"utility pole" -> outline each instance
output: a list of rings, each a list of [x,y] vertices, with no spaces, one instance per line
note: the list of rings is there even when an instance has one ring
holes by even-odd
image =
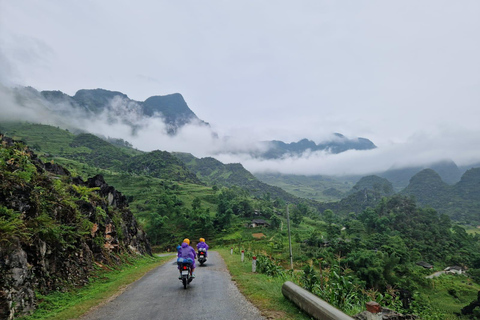
[[[288,232],[289,245],[290,259],[290,264],[292,271],[293,269],[293,257],[292,252],[291,235],[290,226],[289,209],[288,204],[287,202],[286,209],[287,218]]]

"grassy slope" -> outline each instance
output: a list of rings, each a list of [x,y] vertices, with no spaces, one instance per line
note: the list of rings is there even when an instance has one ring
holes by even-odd
[[[420,290],[422,298],[430,301],[433,308],[442,312],[445,314],[442,320],[447,320],[470,319],[466,316],[459,317],[454,313],[460,313],[461,309],[477,299],[477,293],[480,289],[480,285],[474,283],[467,277],[463,275],[443,275],[433,280],[431,288],[424,288]],[[428,310],[426,310],[426,315],[430,314]]]

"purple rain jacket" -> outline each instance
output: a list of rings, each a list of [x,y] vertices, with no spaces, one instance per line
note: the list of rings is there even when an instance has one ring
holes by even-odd
[[[209,246],[205,243],[207,242],[199,242],[196,247],[197,247],[197,250],[201,248],[205,248],[208,251]],[[207,256],[207,253],[204,255]]]
[[[193,261],[192,268],[195,268],[195,263],[196,253],[194,249],[185,242],[183,242],[180,249],[178,251],[178,257],[185,258],[191,258]]]

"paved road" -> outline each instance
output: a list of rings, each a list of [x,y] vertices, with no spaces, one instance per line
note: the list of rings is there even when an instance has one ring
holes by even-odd
[[[426,278],[433,279],[434,277],[438,277],[443,274],[445,274],[445,271],[438,271],[428,276],[426,276]]]
[[[92,311],[80,319],[83,320],[109,320],[113,319],[120,320],[145,319],[192,320],[200,319],[245,320],[264,319],[258,310],[242,296],[232,281],[223,260],[217,252],[209,251],[208,261],[201,268],[197,262],[196,277],[185,290],[179,279],[175,259],[154,270],[132,285],[127,290],[112,301]]]

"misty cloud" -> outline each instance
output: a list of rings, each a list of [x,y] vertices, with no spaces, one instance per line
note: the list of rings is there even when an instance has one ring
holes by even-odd
[[[199,122],[193,122],[180,128],[174,136],[167,134],[168,127],[162,119],[161,114],[156,114],[152,117],[145,117],[142,113],[140,104],[116,95],[101,113],[94,115],[67,102],[49,103],[35,89],[22,89],[22,95],[15,94],[16,90],[0,86],[0,112],[2,120],[23,121],[53,125],[76,132],[89,132],[100,136],[123,139],[131,143],[136,148],[143,151],[162,150],[173,152],[186,152],[198,157],[212,156],[225,163],[242,163],[246,169],[253,173],[262,172],[277,172],[287,174],[318,175],[345,175],[372,174],[395,168],[426,165],[444,160],[452,160],[459,165],[466,165],[480,162],[480,130],[476,131],[445,126],[434,132],[418,132],[402,142],[392,142],[375,149],[362,151],[351,150],[334,155],[328,151],[306,152],[299,156],[285,156],[281,159],[265,160],[250,156],[265,151],[270,147],[268,143],[258,141],[247,133],[239,137],[217,137],[211,128]],[[345,138],[338,135],[330,135],[329,139],[321,138],[318,143],[335,140],[341,142]]]
[[[348,175],[363,175],[379,173],[391,169],[397,169],[416,166],[427,166],[433,163],[446,160],[452,160],[458,165],[478,164],[480,157],[480,145],[477,137],[480,135],[480,131],[459,130],[445,129],[445,131],[431,134],[424,133],[411,136],[405,143],[395,143],[371,150],[350,150],[336,155],[325,151],[313,152],[306,152],[301,156],[289,157],[273,160],[263,160],[255,159],[247,155],[239,155],[223,154],[216,156],[219,160],[226,163],[239,162],[243,164],[245,168],[253,173],[272,172],[286,174],[313,175],[333,175],[337,176]]]

